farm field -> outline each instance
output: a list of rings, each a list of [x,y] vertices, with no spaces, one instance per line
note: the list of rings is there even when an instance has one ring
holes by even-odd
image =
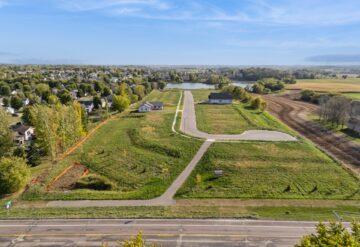
[[[360,199],[359,191],[360,185],[359,180],[309,143],[303,141],[295,143],[215,143],[208,151],[193,172],[185,184],[177,193],[177,197],[182,198],[240,198],[273,199]],[[224,175],[219,178],[213,175],[215,169],[223,169]]]
[[[99,129],[78,149],[58,164],[54,165],[43,184],[35,186],[23,195],[23,199],[32,200],[100,199],[148,199],[161,195],[188,163],[201,145],[200,141],[185,138],[172,133],[171,128],[177,101],[180,95],[180,91],[168,91],[164,92],[154,91],[145,99],[151,101],[156,100],[163,101],[165,105],[164,110],[145,114],[126,112],[117,116]],[[84,189],[67,191],[66,193],[57,191],[46,191],[47,187],[55,177],[59,175],[64,168],[78,161],[89,169],[91,174],[97,174],[105,177],[115,184],[115,189],[111,191],[99,191]]]
[[[239,103],[234,101],[233,105],[222,105],[200,104],[195,105],[197,125],[198,129],[207,133],[214,134],[239,134],[247,130],[275,130],[288,133],[292,133],[291,130],[277,120],[272,116],[269,113],[251,109],[248,104]],[[207,90],[195,90],[191,92],[193,93],[194,101],[198,102],[206,100],[208,95],[215,91]]]
[[[294,90],[297,89],[301,90],[306,89],[317,91],[326,92],[360,92],[360,78],[350,78],[346,79],[321,79],[297,80],[297,84],[290,84],[285,88]]]

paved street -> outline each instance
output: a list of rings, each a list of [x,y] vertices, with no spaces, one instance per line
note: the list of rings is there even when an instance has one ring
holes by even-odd
[[[201,131],[197,129],[195,109],[193,96],[191,91],[185,91],[184,97],[184,103],[183,112],[180,129],[186,134],[192,136],[200,138],[226,141],[227,140],[246,140],[269,141],[296,141],[296,138],[288,134],[276,131],[260,130],[252,130],[246,131],[241,134],[234,135],[216,134],[209,134]]]
[[[260,246],[268,247],[283,246],[292,246],[298,242],[304,234],[308,234],[314,231],[315,222],[260,221],[248,220],[167,220],[28,220],[0,221],[0,246],[15,246],[19,247],[42,246],[101,246],[101,242],[108,242],[110,246],[116,246],[116,240],[120,240],[127,239],[141,230],[144,236],[148,241],[167,246],[185,247],[186,246],[249,246],[253,247]]]

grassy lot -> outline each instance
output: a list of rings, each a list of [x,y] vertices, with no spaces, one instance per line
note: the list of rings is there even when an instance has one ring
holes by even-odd
[[[174,117],[175,105],[180,95],[180,91],[169,91],[163,92],[155,91],[145,100],[162,100],[165,104],[165,110],[144,114],[127,112],[118,116],[99,129],[77,150],[60,163],[53,166],[47,175],[46,181],[41,186],[36,186],[23,195],[23,199],[31,200],[76,199],[147,199],[161,195],[192,158],[202,142],[174,135],[171,130],[171,125]],[[92,173],[103,175],[116,184],[117,189],[113,191],[75,190],[66,193],[60,192],[45,192],[44,189],[51,180],[59,174],[67,166],[79,160],[90,169]]]
[[[213,134],[239,134],[247,130],[261,129],[272,130],[276,130],[284,132],[291,132],[288,128],[266,112],[251,109],[248,105],[241,103],[235,103],[231,105],[219,105],[197,104],[195,108],[196,110],[197,125],[199,129],[205,132]]]
[[[198,104],[195,106],[197,122],[197,127],[203,131],[212,134],[239,134],[247,130],[261,129],[272,130],[276,130],[288,133],[296,134],[286,126],[266,112],[260,112],[260,111],[251,109],[248,104],[235,102],[231,105],[218,105]],[[192,92],[195,102],[201,102],[207,100],[208,95],[216,90],[193,90]]]
[[[308,89],[317,91],[328,92],[360,92],[360,78],[350,78],[346,79],[324,79],[302,80],[297,80],[296,84],[287,85],[286,89]]]
[[[156,90],[151,93],[151,94],[147,96],[145,100],[148,101],[160,101],[164,102],[165,105],[172,106],[176,106],[178,102],[180,95],[180,91],[178,90],[168,90],[163,92]]]
[[[283,198],[292,199],[360,199],[360,184],[358,179],[346,171],[327,156],[310,144],[303,141],[295,143],[215,143],[208,151],[193,172],[191,176],[182,188],[177,192],[177,197],[184,198],[252,198],[275,199]],[[221,177],[215,177],[213,173],[215,169],[222,169],[225,174]]]
[[[29,218],[33,219],[54,218],[144,218],[233,218],[271,219],[282,220],[314,220],[318,221],[337,220],[334,211],[340,215],[344,220],[349,221],[353,219],[360,220],[360,209],[356,206],[346,206],[320,207],[251,207],[214,205],[198,206],[163,206],[141,207],[111,207],[101,208],[97,207],[77,208],[19,208],[15,207],[8,211],[0,207],[0,219],[8,219]]]
[[[195,103],[196,102],[200,102],[207,101],[208,99],[209,94],[212,92],[221,92],[217,90],[209,90],[201,89],[199,90],[193,90],[191,91],[193,95]]]
[[[360,100],[360,93],[344,93],[343,95],[350,98],[354,100]]]

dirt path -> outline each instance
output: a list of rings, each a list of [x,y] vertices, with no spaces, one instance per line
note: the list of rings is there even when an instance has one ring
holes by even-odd
[[[218,140],[224,141],[244,140],[267,141],[297,141],[296,138],[288,134],[276,131],[260,130],[252,130],[246,131],[241,134],[234,135],[216,134],[209,134],[201,131],[197,129],[196,120],[196,116],[194,104],[194,100],[191,91],[185,91],[184,107],[182,116],[180,129],[186,134],[192,136],[200,138]]]
[[[263,97],[269,104],[269,109],[270,113],[276,116],[289,126],[305,137],[312,141],[325,151],[354,171],[358,174],[360,174],[360,145],[356,144],[350,140],[343,136],[338,135],[315,122],[307,119],[307,115],[311,114],[315,114],[318,109],[318,106],[311,104],[294,100],[285,95],[286,96],[276,96],[268,95]]]

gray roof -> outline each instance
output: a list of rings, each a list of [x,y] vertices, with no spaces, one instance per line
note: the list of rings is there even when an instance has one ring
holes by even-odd
[[[147,101],[143,103],[140,105],[140,107],[145,106],[152,108],[153,107],[159,108],[163,107],[163,102],[156,102],[158,101],[150,102]]]
[[[30,126],[26,126],[20,123],[18,123],[16,124],[11,126],[11,128],[13,131],[23,135],[25,134],[25,132],[31,128]]]
[[[153,102],[148,102],[155,107],[163,107],[163,102],[160,102],[157,101]]]
[[[226,92],[222,92],[224,93],[210,93],[209,98],[208,96],[209,100],[212,99],[230,100],[234,99],[233,98],[230,93]]]

